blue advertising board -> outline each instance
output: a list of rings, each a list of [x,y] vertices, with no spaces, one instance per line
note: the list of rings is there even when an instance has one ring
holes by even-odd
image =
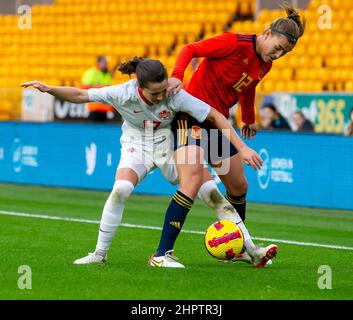
[[[259,132],[254,141],[247,144],[260,154],[264,161],[263,169],[257,172],[246,167],[246,174],[249,184],[248,200],[259,202],[309,206],[328,208],[347,209],[353,209],[353,138],[333,135],[277,132]]]
[[[120,146],[121,127],[117,125],[50,123],[41,124],[37,123],[23,123],[1,122],[0,127],[0,182],[6,182],[43,185],[50,186],[82,188],[109,190],[113,187],[116,170],[120,157]],[[154,170],[136,189],[136,192],[156,194],[172,194],[177,189],[165,180],[158,170]]]
[[[0,125],[0,182],[18,183],[65,187],[110,190],[113,184],[116,170],[120,156],[120,142],[121,128],[116,125],[52,123],[25,123],[3,122]],[[331,135],[273,132],[259,132],[254,141],[249,141],[248,145],[256,150],[264,160],[263,169],[257,172],[246,166],[246,175],[249,182],[248,201],[293,205],[343,209],[353,210],[353,138]],[[134,190],[139,193],[167,195],[173,194],[177,188],[167,182],[156,169]]]

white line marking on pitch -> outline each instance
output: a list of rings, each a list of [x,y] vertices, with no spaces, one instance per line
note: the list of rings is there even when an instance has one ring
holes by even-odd
[[[67,221],[84,223],[99,224],[100,221],[95,220],[72,218],[44,215],[38,214],[22,213],[16,212],[0,211],[0,215],[16,216],[21,217],[37,218],[42,219],[50,220]],[[323,244],[303,242],[293,241],[289,240],[273,239],[267,238],[253,237],[254,240],[273,242],[298,245],[303,246],[308,246],[326,248],[334,249],[347,250],[353,251],[353,247],[340,246],[336,245]],[[159,231],[163,229],[160,227],[146,226],[142,225],[128,224],[124,223],[120,225],[123,227],[132,228],[146,229],[151,230],[157,230]],[[182,230],[182,232],[192,234],[198,234],[202,235],[205,233],[201,231],[186,230]]]

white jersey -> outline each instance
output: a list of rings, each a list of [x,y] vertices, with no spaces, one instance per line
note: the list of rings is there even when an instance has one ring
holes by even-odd
[[[200,122],[204,121],[209,113],[211,107],[207,104],[189,94],[185,90],[181,90],[169,99],[165,98],[158,104],[150,105],[144,102],[138,90],[137,78],[120,85],[109,86],[101,88],[93,88],[88,90],[89,100],[93,102],[99,102],[111,105],[120,113],[124,120],[123,127],[123,134],[126,134],[127,129],[138,129],[144,141],[148,141],[153,136],[155,140],[159,138],[159,129],[170,129],[173,119],[177,112],[184,112],[189,114]]]
[[[88,90],[89,100],[93,102],[99,102],[111,105],[122,115],[124,122],[122,127],[123,133],[121,137],[121,157],[118,168],[130,168],[135,171],[140,182],[150,172],[155,168],[158,167],[167,180],[174,184],[177,183],[177,172],[174,161],[174,154],[171,142],[171,124],[177,112],[184,112],[189,114],[200,122],[205,120],[211,109],[209,105],[182,90],[169,99],[165,98],[160,103],[152,105],[147,104],[140,95],[136,78],[123,84]]]

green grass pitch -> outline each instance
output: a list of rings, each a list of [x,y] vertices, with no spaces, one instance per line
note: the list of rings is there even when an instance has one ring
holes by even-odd
[[[13,216],[3,213],[15,212],[94,220],[99,221],[108,192],[0,184],[0,251],[2,256],[0,260],[0,299],[126,299],[141,300],[214,299],[218,300],[265,299],[353,299],[353,212],[249,203],[246,224],[253,237],[296,241],[300,244],[279,243],[279,254],[270,268],[256,269],[245,263],[220,263],[207,253],[204,247],[202,234],[181,233],[175,247],[175,253],[185,265],[186,269],[173,270],[147,267],[146,262],[159,244],[160,230],[122,226],[118,231],[108,255],[108,263],[104,265],[74,266],[74,260],[94,250],[97,238],[98,224],[91,223]],[[170,198],[133,194],[126,204],[123,220],[124,224],[161,227]],[[196,201],[184,225],[184,230],[204,231],[216,220],[214,214],[201,201]],[[32,288],[23,290],[18,288],[19,273],[18,268],[23,265],[30,266],[32,273]],[[332,281],[331,289],[321,289],[317,286],[321,276],[329,276],[318,272],[321,265],[330,266]],[[299,243],[313,243],[349,247],[345,250],[305,245]]]

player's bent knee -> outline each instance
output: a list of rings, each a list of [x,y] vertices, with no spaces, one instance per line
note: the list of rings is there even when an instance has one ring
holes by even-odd
[[[223,199],[224,199],[223,196],[218,189],[217,187],[216,189],[214,189],[210,190],[209,197],[210,201],[213,206],[217,206],[222,203]]]
[[[233,196],[237,196],[242,195],[247,193],[248,189],[248,183],[246,179],[243,179],[243,180],[235,184],[234,184],[228,188],[227,189],[227,193]]]
[[[216,207],[220,204],[221,204],[223,200],[223,196],[219,190],[214,180],[210,180],[203,183],[199,191],[199,195],[204,202],[211,207]]]
[[[240,190],[242,194],[243,194],[247,193],[248,187],[248,183],[246,179],[244,179],[240,185]]]
[[[117,180],[114,184],[112,192],[112,195],[114,199],[114,202],[118,202],[121,203],[125,202],[132,192],[134,188],[134,187],[133,183],[127,180]]]

